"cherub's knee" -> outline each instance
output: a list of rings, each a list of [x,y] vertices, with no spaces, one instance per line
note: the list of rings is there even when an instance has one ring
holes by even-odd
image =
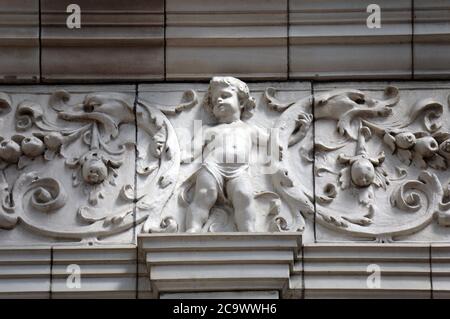
[[[208,187],[206,187],[198,189],[195,195],[195,201],[199,204],[207,205],[208,206],[212,206],[215,202],[217,198],[217,190],[211,187],[207,188]]]
[[[238,189],[233,192],[233,202],[234,206],[237,206],[243,208],[250,206],[252,202],[252,194],[246,191],[241,189]]]

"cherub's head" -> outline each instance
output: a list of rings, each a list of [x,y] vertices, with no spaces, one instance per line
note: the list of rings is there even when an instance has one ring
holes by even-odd
[[[362,187],[366,187],[372,184],[375,178],[375,170],[373,164],[367,159],[358,159],[352,164],[351,169],[351,176],[353,183],[357,186]]]
[[[207,94],[205,96],[203,104],[206,110],[210,113],[217,119],[229,119],[227,118],[248,119],[253,115],[253,111],[256,105],[254,98],[250,96],[249,88],[245,83],[238,79],[233,77],[213,77],[210,83]]]

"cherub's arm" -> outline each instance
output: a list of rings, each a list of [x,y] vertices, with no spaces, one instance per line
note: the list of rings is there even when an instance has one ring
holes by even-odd
[[[181,158],[181,162],[184,163],[188,163],[192,162],[198,157],[202,154],[203,149],[205,142],[205,136],[207,135],[208,127],[204,126],[203,125],[201,129],[200,130],[196,132],[188,145],[184,147],[182,151]]]
[[[270,139],[270,134],[264,129],[256,125],[252,127],[254,127],[253,134],[253,139],[254,143],[260,146],[264,146],[267,147]]]
[[[275,131],[274,131],[270,133],[267,132],[267,130],[257,126],[255,126],[255,138],[254,141],[256,142],[254,143],[272,150],[271,153],[276,156],[280,161],[282,158],[282,153],[283,149],[280,143],[278,134],[272,134],[277,132]]]

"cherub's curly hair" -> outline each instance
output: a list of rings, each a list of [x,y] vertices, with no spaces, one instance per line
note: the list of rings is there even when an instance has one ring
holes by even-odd
[[[213,90],[218,87],[225,85],[230,86],[235,88],[240,102],[241,112],[241,119],[245,120],[251,118],[256,105],[255,99],[251,96],[247,84],[240,80],[236,78],[232,77],[213,77],[210,82],[207,93],[205,95],[203,102],[203,106],[208,112],[214,116],[213,111],[213,107],[211,99]]]

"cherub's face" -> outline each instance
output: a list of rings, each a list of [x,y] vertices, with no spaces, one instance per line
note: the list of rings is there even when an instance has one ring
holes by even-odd
[[[232,117],[234,115],[238,115],[238,119],[240,116],[240,107],[239,98],[237,92],[230,85],[225,87],[218,87],[213,90],[211,98],[212,98],[213,113],[217,119]]]
[[[375,172],[373,164],[369,160],[365,159],[359,159],[352,164],[351,169],[351,177],[354,184],[361,187],[366,187],[372,184],[374,180],[375,176]]]
[[[85,181],[90,184],[98,184],[103,182],[106,178],[108,174],[108,168],[100,158],[92,157],[87,159],[87,160],[82,166],[82,175]]]

